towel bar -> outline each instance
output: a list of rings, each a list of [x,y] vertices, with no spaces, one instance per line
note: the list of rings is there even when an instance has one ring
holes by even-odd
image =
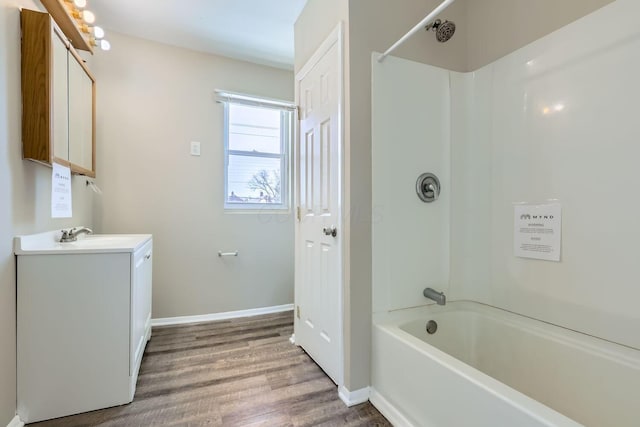
[[[218,256],[221,257],[225,257],[232,256],[237,257],[239,253],[238,251],[232,252],[224,252],[218,251]]]

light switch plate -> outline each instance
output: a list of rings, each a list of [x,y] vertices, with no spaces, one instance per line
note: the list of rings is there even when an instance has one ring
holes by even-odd
[[[196,156],[200,156],[201,150],[201,146],[200,142],[192,141],[191,144],[190,151],[191,155]]]

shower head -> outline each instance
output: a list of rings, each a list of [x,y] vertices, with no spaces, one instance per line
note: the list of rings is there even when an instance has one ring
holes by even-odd
[[[430,23],[426,26],[426,31],[431,30],[436,32],[436,39],[440,42],[445,42],[449,40],[454,34],[456,29],[455,22],[445,20],[443,23],[440,19],[436,19],[435,21]]]

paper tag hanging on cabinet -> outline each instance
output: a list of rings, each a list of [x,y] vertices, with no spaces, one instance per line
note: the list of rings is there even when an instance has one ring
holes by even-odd
[[[51,214],[52,218],[67,218],[72,217],[72,202],[71,179],[71,175],[70,168],[58,164],[54,162],[52,165],[52,182],[51,205]]]
[[[558,202],[549,204],[531,205],[518,205],[514,206],[514,250],[515,256],[526,258],[539,259],[553,261],[560,261],[561,237],[561,206]]]

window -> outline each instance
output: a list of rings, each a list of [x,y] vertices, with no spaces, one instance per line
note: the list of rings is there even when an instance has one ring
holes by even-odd
[[[225,108],[225,209],[289,209],[289,149],[291,137],[291,119],[293,107],[283,103],[218,92]]]

